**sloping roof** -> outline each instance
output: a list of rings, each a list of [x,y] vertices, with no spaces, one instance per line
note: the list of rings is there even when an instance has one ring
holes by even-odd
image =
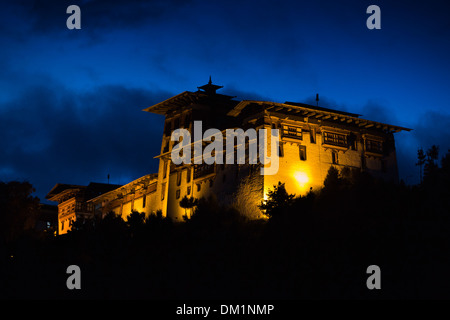
[[[92,182],[87,186],[68,184],[59,184],[61,183],[56,184],[46,196],[45,198],[51,201],[57,201],[67,195],[71,193],[77,194],[83,192],[86,199],[87,200],[91,198],[118,188],[122,185],[107,184],[103,183],[96,183]]]
[[[211,94],[201,91],[194,92],[186,91],[177,95],[166,100],[144,109],[142,110],[144,111],[157,114],[164,115],[168,113],[174,109],[180,109],[186,106],[197,103],[200,104],[202,103],[214,105],[223,105],[221,104],[229,105],[231,100],[233,96],[224,95],[215,93]],[[235,100],[234,103],[238,103]]]
[[[152,174],[149,174],[132,181],[127,184],[114,189],[92,198],[88,201],[95,202],[103,199],[107,199],[116,198],[118,194],[127,194],[131,192],[137,186],[147,185],[150,181],[155,180],[157,180],[158,176],[157,172]]]
[[[359,118],[360,115],[326,108],[317,107],[305,104],[297,103],[279,103],[267,101],[243,100],[236,105],[233,109],[228,112],[228,115],[236,117],[242,114],[247,107],[249,113],[254,112],[255,110],[275,112],[296,116],[319,119],[322,120],[337,121],[357,126],[357,127],[378,129],[383,131],[394,132],[398,132],[403,130],[410,131],[413,129],[378,122]]]
[[[77,185],[69,184],[65,184],[57,183],[49,192],[46,196],[45,198],[52,201],[57,201],[56,199],[64,193],[67,193],[72,191],[76,192],[86,188],[86,186]]]
[[[298,106],[314,110],[324,111],[328,112],[332,112],[350,116],[354,117],[358,117],[362,115],[361,114],[357,114],[344,111],[337,110],[323,107],[310,105],[309,104],[294,102],[288,102],[288,101],[283,104]]]
[[[116,189],[122,187],[122,185],[111,184],[99,183],[92,182],[87,186],[86,191],[86,200],[88,200],[98,196]]]

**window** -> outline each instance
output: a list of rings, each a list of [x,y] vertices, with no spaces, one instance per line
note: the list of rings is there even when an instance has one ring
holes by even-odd
[[[196,186],[197,184],[197,192],[200,192],[201,188],[201,183],[197,183]]]
[[[187,168],[187,174],[186,179],[187,183],[189,183],[191,179],[191,168]]]
[[[300,145],[299,148],[299,154],[300,160],[305,161],[306,161],[306,146]]]
[[[338,152],[334,151],[332,151],[332,163],[334,164],[338,164]]]
[[[214,182],[213,178],[212,180],[211,178],[209,181],[209,187],[212,187]]]
[[[293,126],[283,125],[282,128],[282,133],[283,137],[285,137],[297,139],[302,140],[302,133],[301,128]]]
[[[165,191],[166,183],[163,183],[161,187],[161,200],[164,200],[165,196]]]
[[[310,143],[315,144],[316,142],[316,131],[315,129],[311,129],[310,132]]]
[[[348,147],[347,137],[345,134],[341,134],[326,132],[324,132],[323,135],[323,143],[332,145],[344,147]]]
[[[176,190],[176,199],[179,199],[180,197],[180,189]]]
[[[280,142],[279,144],[278,153],[278,157],[284,157],[284,148],[283,143]]]
[[[146,204],[146,195],[143,195],[143,201],[142,199],[143,203],[142,201],[142,207],[145,208]]]
[[[187,189],[187,195],[190,195],[191,191],[191,186],[188,186]]]
[[[353,150],[357,150],[357,138],[355,134],[354,133],[350,133],[350,135],[348,137],[348,143],[352,151]]]
[[[177,186],[180,186],[181,183],[182,171],[177,171]]]
[[[305,161],[306,161],[306,146],[299,146],[300,160]]]
[[[163,178],[165,179],[167,175],[167,163],[168,162],[164,161],[163,166]]]
[[[382,143],[381,141],[366,139],[366,151],[376,153],[381,153],[383,152]]]

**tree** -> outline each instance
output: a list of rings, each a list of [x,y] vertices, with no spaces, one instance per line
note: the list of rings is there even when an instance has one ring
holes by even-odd
[[[441,160],[441,168],[446,172],[450,171],[450,148],[447,152],[447,153]]]
[[[145,213],[143,212],[141,213],[137,211],[133,210],[130,215],[127,216],[127,223],[130,233],[132,237],[141,230],[142,230],[145,223]]]
[[[29,230],[34,228],[39,212],[39,199],[31,195],[35,190],[29,182],[24,182],[12,181],[10,182],[0,182],[0,234],[5,241],[11,241],[17,239],[25,230]]]
[[[324,180],[324,184],[325,190],[335,191],[335,190],[339,189],[342,185],[343,179],[340,177],[339,170],[333,166],[331,166],[328,171],[326,176]]]
[[[418,163],[417,161],[416,165],[419,166],[420,182],[421,184],[422,182],[422,167],[425,163],[426,156],[422,148],[421,148],[417,150]]]
[[[429,150],[428,148],[427,155],[428,157],[434,161],[437,161],[438,159],[439,150],[439,146],[434,145],[433,144]]]
[[[427,151],[427,157],[424,168],[424,176],[429,180],[433,180],[435,177],[436,172],[438,171],[438,164],[437,164],[439,152],[439,147],[435,145],[432,145]]]
[[[264,214],[270,218],[275,216],[279,216],[281,213],[292,205],[294,201],[295,194],[288,194],[285,188],[285,184],[278,181],[278,185],[274,185],[274,190],[269,190],[267,194],[267,200],[262,201],[258,207],[262,210]]]
[[[185,219],[189,219],[191,215],[188,218],[187,213],[187,209],[191,209],[198,205],[198,199],[195,198],[191,196],[189,199],[186,195],[179,201],[180,208],[181,207],[185,209]]]

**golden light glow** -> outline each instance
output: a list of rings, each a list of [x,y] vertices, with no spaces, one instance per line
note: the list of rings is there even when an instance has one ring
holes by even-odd
[[[264,199],[264,201],[268,200],[268,193],[269,189],[267,187],[264,191],[263,201]]]
[[[303,187],[307,182],[308,184],[309,180],[308,175],[304,172],[296,172],[295,171],[294,176],[298,183],[300,187]]]

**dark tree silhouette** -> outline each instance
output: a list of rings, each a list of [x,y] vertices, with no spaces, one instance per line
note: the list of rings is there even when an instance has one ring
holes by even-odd
[[[441,167],[443,171],[445,178],[450,172],[450,148],[447,153],[441,160]]]
[[[425,178],[430,181],[428,182],[432,182],[435,180],[438,167],[437,160],[438,162],[439,151],[439,147],[435,145],[432,145],[427,151],[427,158],[424,167],[424,178]]]
[[[187,209],[192,209],[197,206],[199,200],[191,196],[189,199],[186,195],[179,201],[180,208],[181,207],[185,209],[185,214],[183,217],[185,220],[190,218],[190,217],[192,214],[188,217],[187,213]]]
[[[324,181],[324,184],[325,188],[334,190],[335,189],[339,188],[342,183],[342,179],[341,179],[339,174],[339,170],[333,166],[331,166],[328,171],[327,175]]]
[[[264,214],[270,218],[281,214],[285,210],[289,208],[293,204],[293,200],[296,194],[288,194],[285,188],[285,184],[278,181],[278,185],[274,185],[274,190],[269,190],[267,194],[267,200],[263,200],[258,207],[262,210]]]
[[[132,213],[125,222],[122,217],[111,213],[98,220],[76,220],[80,225],[64,236],[41,238],[18,237],[7,254],[0,242],[0,297],[24,298],[75,298],[222,299],[324,299],[337,298],[376,299],[381,298],[448,299],[450,257],[447,253],[450,247],[450,151],[438,162],[438,147],[425,154],[435,166],[434,181],[424,176],[424,182],[419,186],[409,186],[381,180],[371,176],[369,172],[347,168],[330,168],[323,188],[298,197],[288,194],[281,183],[277,184],[260,207],[271,214],[271,219],[255,221],[243,220],[238,211],[223,206],[213,197],[199,200],[190,219],[183,223],[173,223],[159,211],[144,218],[143,213]],[[64,285],[67,277],[63,270],[70,264],[78,264],[83,271],[83,289],[78,292],[67,290]],[[385,286],[377,292],[366,289],[367,274],[365,269],[372,264],[380,265]]]
[[[415,164],[420,167],[419,168],[420,182],[421,184],[423,180],[422,173],[422,168],[425,163],[426,157],[426,155],[422,148],[419,148],[417,152],[418,162]]]
[[[141,213],[137,211],[133,210],[130,215],[127,216],[127,223],[130,233],[131,236],[133,237],[138,233],[143,230],[143,228],[145,224],[145,213],[143,212]]]
[[[25,230],[29,230],[34,228],[39,212],[39,199],[30,195],[35,191],[32,185],[28,182],[10,181],[12,182],[0,182],[0,232],[3,239],[8,242],[14,240],[22,234]]]

